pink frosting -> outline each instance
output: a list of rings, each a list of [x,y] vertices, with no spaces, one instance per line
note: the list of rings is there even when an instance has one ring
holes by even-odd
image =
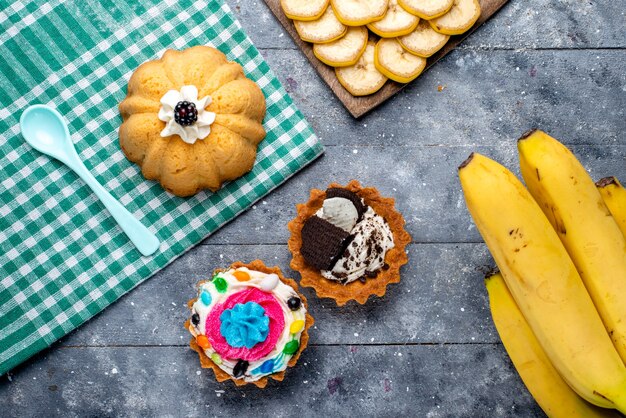
[[[216,305],[209,314],[205,326],[205,334],[215,351],[222,357],[228,359],[241,359],[249,361],[255,361],[269,354],[275,347],[285,325],[285,321],[282,308],[280,304],[271,293],[267,293],[252,287],[229,296],[225,302]],[[267,338],[262,342],[256,344],[250,350],[245,347],[237,348],[230,346],[221,334],[220,330],[221,322],[220,317],[223,311],[231,308],[237,304],[243,304],[250,301],[256,302],[265,309],[265,313],[269,318],[269,330]]]

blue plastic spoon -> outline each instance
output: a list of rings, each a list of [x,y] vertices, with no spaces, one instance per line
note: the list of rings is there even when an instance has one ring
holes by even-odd
[[[22,134],[28,143],[37,150],[60,161],[70,168],[88,185],[101,201],[136,247],[145,256],[153,254],[159,247],[160,243],[157,237],[151,232],[101,186],[81,161],[70,138],[68,127],[62,116],[54,109],[44,105],[32,105],[22,113],[20,120],[20,126]]]

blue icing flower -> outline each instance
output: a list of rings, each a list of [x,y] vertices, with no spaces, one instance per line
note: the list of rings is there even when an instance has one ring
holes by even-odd
[[[238,303],[230,309],[224,310],[220,316],[221,325],[220,332],[230,346],[237,348],[245,347],[250,349],[258,343],[265,341],[268,335],[269,329],[269,317],[265,314],[265,310],[262,306],[255,302],[250,301],[244,304]]]

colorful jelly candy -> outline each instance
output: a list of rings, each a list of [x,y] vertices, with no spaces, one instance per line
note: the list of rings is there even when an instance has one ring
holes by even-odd
[[[259,285],[260,289],[266,292],[270,292],[277,286],[279,281],[279,277],[275,274],[269,274],[264,278],[263,278]]]
[[[290,327],[290,333],[295,334],[299,332],[304,328],[305,322],[302,320],[297,320],[293,322]]]
[[[285,346],[283,350],[283,354],[291,355],[298,351],[299,346],[299,342],[296,340],[290,340]]]
[[[249,365],[249,362],[245,360],[240,359],[236,364],[233,370],[233,374],[235,378],[238,378],[243,376],[246,372]]]
[[[219,293],[223,293],[226,292],[228,285],[225,279],[221,277],[216,277],[213,281],[214,286],[215,284],[216,289]]]
[[[273,372],[274,367],[274,363],[275,365],[274,359],[268,359],[270,360],[266,360],[260,367],[260,372],[264,374]]]
[[[212,353],[210,357],[213,362],[218,365],[222,363],[222,358],[216,353]]]
[[[208,306],[211,304],[212,300],[212,298],[209,292],[205,291],[204,290],[201,294],[201,300],[204,305]]]
[[[234,271],[233,275],[238,281],[243,282],[248,281],[251,279],[250,274],[245,271],[239,270],[235,270],[237,271]]]
[[[288,299],[287,304],[290,309],[290,310],[294,311],[299,309],[301,305],[301,301],[300,298],[296,297],[292,297]]]
[[[212,346],[211,345],[208,339],[205,335],[199,335],[196,337],[196,341],[199,346],[204,349],[208,349]]]

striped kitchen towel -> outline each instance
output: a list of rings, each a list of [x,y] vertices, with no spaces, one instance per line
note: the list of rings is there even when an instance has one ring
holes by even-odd
[[[57,1],[28,1],[0,2],[0,202],[0,375],[7,371],[76,328],[229,221],[324,152],[312,130],[226,5],[220,0],[185,2],[170,0],[147,0],[140,2],[122,2],[113,0]],[[246,75],[258,83],[267,99],[266,138],[260,145],[253,171],[215,193],[203,192],[185,200],[166,193],[159,184],[143,179],[138,167],[125,158],[119,146],[117,132],[122,120],[116,107],[125,96],[129,76],[143,62],[160,57],[166,48],[182,49],[195,45],[212,45],[243,66]],[[70,169],[30,148],[20,135],[18,120],[27,104],[46,103],[58,109],[67,119],[77,151],[95,177],[163,242],[159,251],[151,257],[142,257],[86,185]]]

